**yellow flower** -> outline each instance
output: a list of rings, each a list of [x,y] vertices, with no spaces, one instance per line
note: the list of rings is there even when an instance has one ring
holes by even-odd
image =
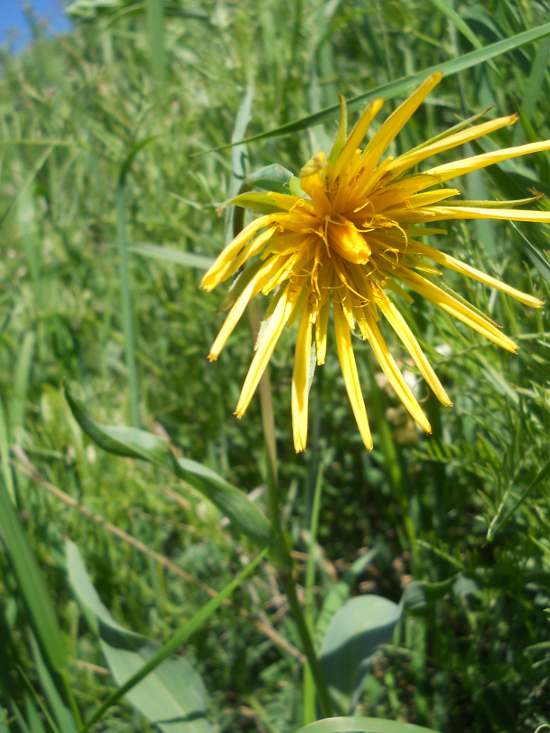
[[[453,405],[393,299],[397,295],[413,302],[400,283],[413,290],[503,348],[515,353],[517,346],[487,319],[436,283],[434,276],[442,274],[436,267],[442,265],[502,291],[531,307],[542,307],[543,303],[418,240],[424,236],[446,232],[421,225],[446,219],[499,219],[550,223],[550,213],[513,208],[516,201],[496,205],[492,201],[440,203],[460,192],[441,185],[451,179],[516,156],[550,149],[550,141],[503,149],[434,167],[424,172],[405,175],[412,167],[431,156],[497,130],[518,120],[516,114],[453,131],[398,157],[381,159],[386,149],[432,89],[441,81],[440,72],[429,77],[381,126],[362,150],[358,148],[384,100],[378,99],[369,104],[346,138],[346,109],[343,100],[340,127],[328,157],[318,152],[303,168],[299,177],[302,195],[260,194],[258,210],[270,212],[253,221],[222,251],[200,284],[208,292],[235,273],[252,257],[258,258],[244,270],[234,287],[231,310],[212,347],[209,358],[215,361],[251,298],[260,293],[275,293],[266,315],[235,413],[240,418],[244,414],[283,330],[300,318],[292,381],[292,411],[294,442],[297,453],[306,448],[312,341],[318,366],[324,364],[331,300],[337,350],[350,402],[366,449],[372,450],[372,440],[351,340],[351,331],[357,327],[363,339],[369,340],[381,368],[411,416],[428,433],[431,427],[389,350],[379,326],[381,313],[398,336],[436,397],[446,406]]]

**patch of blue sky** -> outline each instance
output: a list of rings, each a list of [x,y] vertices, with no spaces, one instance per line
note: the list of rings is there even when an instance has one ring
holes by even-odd
[[[17,0],[0,0],[0,45],[10,44],[14,50],[19,50],[31,37],[30,25],[23,9],[24,4],[30,6],[37,20],[43,23],[48,35],[69,31],[71,22],[65,17],[63,11],[65,4],[62,0],[28,0],[24,2]]]

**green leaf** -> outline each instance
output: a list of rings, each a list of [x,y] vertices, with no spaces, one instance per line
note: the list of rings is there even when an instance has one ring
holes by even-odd
[[[289,181],[294,177],[293,173],[282,166],[278,164],[273,164],[262,168],[247,176],[247,181],[251,187],[263,189],[269,191],[275,191],[280,193],[287,194]]]
[[[166,733],[210,733],[214,730],[206,718],[206,690],[200,676],[184,658],[167,658],[125,696],[150,721]],[[88,575],[78,548],[74,543],[66,541],[67,569],[71,586],[95,634],[99,636],[102,650],[116,683],[121,685],[145,664],[161,648],[158,643],[126,629],[117,623],[99,597]]]
[[[222,208],[231,205],[237,206],[264,214],[277,213],[287,211],[276,204],[274,200],[266,193],[246,192],[239,195],[226,201],[222,204]]]
[[[83,430],[95,443],[108,452],[118,455],[146,460],[170,471],[199,491],[230,519],[235,528],[244,534],[254,544],[260,548],[270,545],[275,560],[286,567],[292,567],[292,561],[285,546],[273,536],[269,522],[257,506],[241,491],[227,482],[212,470],[193,460],[175,457],[167,441],[155,435],[135,428],[106,426],[95,422],[88,414],[82,402],[71,393],[70,389],[66,385],[65,393],[73,414]]]
[[[333,617],[328,627],[321,646],[319,658],[330,692],[342,709],[347,708],[351,711],[355,708],[362,690],[364,679],[372,662],[373,655],[380,645],[391,641],[395,627],[401,616],[401,606],[383,597],[372,595],[364,595],[353,598],[344,604]]]
[[[138,254],[144,257],[155,258],[167,262],[203,270],[207,270],[214,262],[213,258],[184,251],[176,250],[156,245],[148,244],[131,244],[127,246],[128,251]]]
[[[315,625],[315,634],[316,640],[320,643],[324,637],[329,623],[334,615],[350,596],[352,584],[375,558],[380,553],[380,546],[376,546],[359,557],[346,572],[340,580],[332,585],[326,595]]]
[[[433,729],[428,729],[424,727],[402,722],[375,718],[357,717],[336,717],[317,721],[300,729],[296,733],[435,733]]]
[[[56,615],[45,582],[4,484],[3,479],[0,475],[0,537],[3,542],[15,576],[34,632],[52,668],[60,672],[64,670],[67,664],[63,642]]]
[[[136,671],[113,693],[105,700],[82,728],[80,733],[86,733],[103,715],[108,709],[149,675],[192,636],[224,602],[233,592],[255,569],[267,553],[267,547],[258,554],[255,559],[213,598],[209,601],[174,635],[170,641],[160,648]],[[161,724],[166,725],[172,722],[183,722],[163,719]]]
[[[444,77],[451,76],[478,65],[498,56],[550,35],[550,22],[515,35],[441,64],[433,66],[411,75],[377,87],[370,91],[357,96],[347,102],[348,112],[358,109],[374,99],[380,97],[388,100],[405,94],[418,85],[434,72],[441,71]],[[265,139],[277,137],[297,132],[335,118],[339,115],[340,105],[334,105],[318,112],[280,126],[260,134],[216,148],[215,150],[225,149],[233,145],[254,142]]]

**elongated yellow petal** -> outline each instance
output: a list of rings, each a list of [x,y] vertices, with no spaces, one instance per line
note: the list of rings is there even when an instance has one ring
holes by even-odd
[[[437,72],[426,79],[417,90],[390,115],[366,147],[362,157],[366,168],[373,170],[378,163],[383,153],[417,109],[425,98],[441,80],[442,72]]]
[[[520,146],[507,148],[471,157],[434,167],[425,172],[425,175],[433,176],[438,182],[444,182],[451,179],[505,160],[525,155],[550,149],[550,140],[533,143]],[[422,186],[425,188],[429,186]]]
[[[245,380],[235,412],[239,419],[243,416],[249,404],[268,363],[283,329],[289,317],[296,299],[299,294],[298,290],[292,291],[289,285],[280,298],[274,311],[267,323],[260,345],[256,351]]]
[[[337,349],[343,376],[353,412],[364,444],[368,451],[373,450],[373,445],[364,400],[362,394],[356,363],[351,342],[351,337],[348,323],[339,303],[334,302],[334,320]]]
[[[391,163],[388,170],[392,172],[392,176],[397,176],[404,172],[423,160],[436,154],[463,144],[480,137],[491,133],[503,127],[514,123],[519,119],[518,115],[514,114],[489,121],[452,135],[416,151],[400,156]]]
[[[384,103],[382,97],[374,100],[367,106],[348,137],[344,146],[334,165],[332,172],[332,181],[337,178],[351,159],[367,132],[373,119],[380,110]]]
[[[366,326],[369,336],[369,340],[380,366],[385,374],[400,400],[416,422],[428,433],[431,433],[431,427],[427,419],[394,360],[380,331],[377,325],[369,312],[365,308],[366,314]]]
[[[446,406],[452,406],[452,403],[442,385],[408,325],[400,312],[382,291],[378,303],[381,310],[399,337],[411,356],[422,375],[440,402]]]
[[[400,268],[396,275],[404,282],[436,305],[498,345],[515,354],[518,348],[515,343],[479,315],[465,306],[450,295],[439,288],[434,284],[418,274],[406,268]]]
[[[305,450],[307,441],[309,384],[312,335],[311,308],[307,304],[302,312],[298,333],[295,354],[292,383],[292,418],[294,445],[297,453]]]
[[[406,203],[413,208],[426,206],[437,203],[440,201],[451,197],[460,195],[460,191],[457,189],[438,189],[438,190],[426,192],[409,196],[406,200]]]
[[[240,232],[238,236],[233,239],[220,254],[210,268],[205,274],[201,282],[201,288],[207,291],[210,291],[227,278],[235,257],[239,254],[241,250],[257,231],[268,225],[277,218],[277,214],[270,214],[254,220]]]
[[[315,326],[315,331],[317,364],[320,366],[325,363],[327,343],[327,334],[330,311],[330,297],[328,297],[320,309]]]
[[[208,358],[211,361],[216,360],[243,313],[250,300],[260,291],[265,283],[271,276],[273,270],[277,263],[271,262],[263,266],[259,271],[250,281],[239,296],[230,311],[211,348]]]
[[[273,236],[277,230],[276,225],[263,232],[259,235],[243,249],[227,272],[226,277],[228,277],[235,273],[246,261],[258,254],[262,251],[267,243]]]
[[[435,206],[428,209],[433,215],[432,221],[437,221],[445,219],[493,219],[517,221],[550,223],[550,212],[546,211],[538,211],[518,209],[501,209],[477,207],[469,207]]]
[[[421,255],[430,259],[435,262],[499,290],[508,294],[528,306],[538,308],[543,307],[544,303],[530,295],[524,293],[480,271],[473,267],[427,245],[416,242],[410,246],[410,251]]]

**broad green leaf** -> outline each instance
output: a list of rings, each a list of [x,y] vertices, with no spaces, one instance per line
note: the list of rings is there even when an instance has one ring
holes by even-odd
[[[286,211],[276,204],[269,194],[252,192],[243,193],[224,202],[221,207],[232,205],[244,208],[264,214],[276,213]]]
[[[380,553],[380,547],[376,546],[358,558],[346,572],[340,580],[331,586],[326,595],[315,625],[315,636],[318,643],[320,643],[324,637],[329,623],[334,615],[350,596],[352,584],[375,558]]]
[[[320,651],[319,659],[331,694],[342,710],[353,711],[361,693],[364,679],[372,662],[373,655],[380,645],[391,641],[395,627],[401,617],[401,606],[385,598],[373,595],[364,595],[353,598],[345,603],[332,618],[326,631]]]
[[[428,729],[424,727],[402,722],[375,718],[357,717],[336,717],[317,721],[300,729],[296,733],[435,733],[434,729]]]
[[[294,177],[294,174],[279,164],[272,164],[256,171],[247,176],[247,181],[251,187],[263,189],[269,191],[275,191],[280,193],[287,194],[289,181]]]
[[[214,597],[209,600],[187,623],[177,631],[170,641],[153,653],[143,665],[126,679],[124,683],[103,702],[82,728],[80,733],[86,733],[104,714],[109,708],[146,678],[185,643],[193,634],[205,624],[208,619],[224,602],[233,592],[255,569],[265,556],[268,548],[266,547],[227,585]],[[163,719],[161,724],[165,725],[171,722],[179,722]]]
[[[200,676],[184,658],[167,658],[125,696],[141,713],[165,733],[210,733],[214,730],[206,718],[206,689]],[[121,685],[147,662],[162,647],[158,643],[126,629],[117,623],[99,597],[88,575],[78,548],[74,543],[67,541],[66,546],[67,569],[71,586],[90,623],[95,634],[99,637],[102,650],[116,683]]]
[[[493,58],[550,35],[550,22],[515,35],[441,64],[433,66],[411,75],[377,87],[370,91],[357,96],[347,102],[348,111],[356,110],[376,98],[381,97],[387,100],[405,94],[418,85],[434,72],[441,71],[444,77],[452,76],[465,70],[472,68]],[[224,149],[236,144],[248,143],[289,134],[314,126],[337,117],[340,109],[340,105],[334,105],[318,112],[285,124],[273,129],[237,142],[221,146],[215,150]]]
[[[227,482],[212,470],[193,460],[175,457],[167,441],[155,435],[135,428],[106,426],[95,422],[88,414],[82,402],[71,393],[70,389],[66,386],[65,393],[73,414],[83,430],[95,443],[108,452],[118,455],[146,460],[170,471],[199,491],[230,519],[233,525],[260,549],[270,544],[275,559],[287,567],[292,565],[288,552],[281,541],[277,541],[272,535],[270,524],[254,502],[238,489]]]
[[[209,257],[193,253],[150,244],[129,244],[127,250],[144,257],[152,258],[180,265],[191,267],[202,270],[206,270],[213,264],[214,259]]]
[[[0,537],[3,543],[20,590],[23,601],[28,614],[31,626],[52,668],[60,672],[66,668],[66,659],[64,646],[56,615],[45,582],[4,484],[3,477],[0,475]]]

